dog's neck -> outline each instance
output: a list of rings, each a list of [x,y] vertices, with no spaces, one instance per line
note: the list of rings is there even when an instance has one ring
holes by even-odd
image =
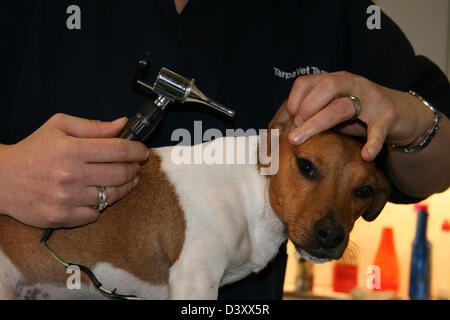
[[[275,230],[280,231],[280,220],[270,205],[269,190],[270,176],[262,175],[257,165],[258,157],[258,136],[244,137],[230,137],[218,138],[212,141],[193,146],[178,146],[161,148],[157,149],[163,160],[162,165],[164,170],[170,177],[176,187],[185,186],[193,189],[189,193],[193,199],[183,199],[183,201],[200,201],[207,199],[207,203],[213,206],[209,210],[224,210],[237,212],[246,216],[250,232],[256,232],[263,219],[265,226],[269,225]],[[178,179],[183,179],[185,183],[175,183]],[[179,194],[187,194],[185,190]]]
[[[187,233],[185,245],[193,245],[192,241],[205,236],[205,227],[220,226],[220,228],[212,228],[211,232],[216,232],[220,238],[226,239],[233,257],[221,283],[223,285],[241,279],[243,275],[261,270],[276,254],[280,246],[287,238],[285,227],[270,205],[269,194],[270,176],[261,175],[257,163],[258,139],[247,137],[226,137],[216,139],[210,142],[191,147],[182,147],[178,146],[155,149],[156,153],[161,157],[162,168],[174,186],[180,198],[181,206],[185,216]],[[214,151],[229,155],[228,164],[190,164],[177,163],[176,154],[183,153],[194,158],[193,152],[200,153],[200,148],[205,153]],[[232,145],[236,146],[239,141],[244,143],[246,157],[228,148]],[[245,164],[240,160],[246,159]]]

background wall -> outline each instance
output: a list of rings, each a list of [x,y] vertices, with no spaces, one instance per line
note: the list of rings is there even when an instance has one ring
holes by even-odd
[[[425,55],[437,64],[448,76],[450,73],[450,0],[376,0],[375,3],[379,5],[384,12],[393,19],[406,35],[412,44],[417,54]]]
[[[438,65],[446,74],[450,76],[450,0],[377,0],[376,2],[400,27],[409,39],[417,53],[428,57]],[[416,222],[416,215],[412,205],[398,205],[388,204],[375,222],[368,223],[361,219],[357,221],[351,234],[352,248],[351,253],[344,256],[345,260],[358,264],[358,287],[365,288],[368,275],[366,271],[368,266],[373,264],[380,239],[381,231],[384,226],[390,226],[394,228],[394,238],[400,269],[399,297],[408,299],[409,277],[409,270],[411,254],[411,247],[415,232]],[[431,197],[425,201],[429,206],[428,238],[432,244],[432,291],[435,298],[439,293],[444,296],[450,288],[450,234],[441,232],[441,227],[444,219],[450,219],[450,189],[445,192]],[[332,283],[334,262],[314,266],[314,287],[313,292],[320,295],[332,295]],[[288,250],[289,257],[285,285],[287,291],[295,289],[295,281],[298,269],[293,246],[289,245]]]

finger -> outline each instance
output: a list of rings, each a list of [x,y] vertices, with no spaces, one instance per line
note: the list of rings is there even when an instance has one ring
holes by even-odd
[[[380,118],[372,123],[368,123],[367,134],[367,141],[363,148],[361,152],[361,157],[366,161],[373,161],[381,150],[386,139],[388,130],[388,123],[387,119]]]
[[[355,85],[352,76],[346,73],[340,72],[327,75],[328,76],[322,78],[303,100],[300,105],[297,111],[296,118],[300,118],[305,121],[324,108],[334,100],[351,94],[352,90],[355,90]]]
[[[303,123],[301,126],[294,129],[290,132],[288,138],[292,144],[301,144],[313,136],[327,130],[332,128],[341,123],[348,120],[354,116],[355,109],[351,100],[347,98],[339,98],[330,103],[326,108],[324,108]]]
[[[97,120],[93,120],[76,117],[64,114],[55,114],[51,119],[56,126],[63,131],[68,135],[75,137],[84,138],[92,138],[115,137],[120,131],[126,123],[128,119],[125,117],[123,117],[111,122],[105,122]]]
[[[108,206],[109,206],[121,199],[137,186],[139,180],[139,176],[136,176],[133,180],[121,186],[117,187],[106,187],[107,198],[107,202]],[[80,206],[84,206],[93,207],[97,204],[99,199],[97,187],[91,186],[86,188],[85,196],[79,204]]]
[[[101,213],[89,207],[76,207],[72,213],[59,227],[67,227],[65,228],[80,226],[95,222],[98,218],[100,214]]]
[[[337,128],[341,133],[354,136],[363,137],[367,136],[367,128],[366,124],[359,120],[354,120],[356,121],[350,121],[337,126]]]
[[[87,162],[100,162],[104,163],[109,162],[138,162],[145,161],[149,155],[149,149],[144,144],[140,142],[117,138],[109,138],[105,139],[99,138],[92,138],[90,139],[77,139],[76,144],[76,148],[79,156]]]
[[[89,185],[94,186],[98,185],[103,186],[120,186],[134,179],[138,172],[139,172],[140,166],[136,161],[132,163],[90,163],[85,166],[84,171],[84,176],[83,182]]]
[[[309,93],[319,82],[321,80],[327,75],[324,74],[316,74],[312,75],[302,76],[296,79],[288,97],[287,110],[290,116],[294,118],[297,113],[301,103],[302,103],[305,98]],[[300,125],[303,122],[301,118],[297,119],[294,119],[296,125]]]

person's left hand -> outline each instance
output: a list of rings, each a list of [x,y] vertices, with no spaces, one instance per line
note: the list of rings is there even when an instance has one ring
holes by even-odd
[[[346,134],[367,137],[367,141],[361,152],[362,158],[367,161],[372,161],[377,156],[385,142],[403,146],[411,144],[421,137],[432,127],[434,116],[432,111],[416,98],[407,93],[387,88],[376,84],[362,77],[346,72],[338,72],[303,76],[296,79],[289,96],[287,110],[297,127],[290,132],[289,137],[290,142],[294,144],[300,144],[315,135],[340,124],[339,130]],[[362,108],[357,120],[351,120],[355,115],[356,109],[353,102],[348,96],[356,96],[361,102]]]

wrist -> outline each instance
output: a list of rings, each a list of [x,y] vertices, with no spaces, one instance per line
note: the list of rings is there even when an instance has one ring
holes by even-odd
[[[418,94],[413,91],[409,91],[408,95],[416,100],[416,104],[412,104],[409,108],[411,113],[415,115],[416,121],[408,125],[415,130],[413,130],[414,134],[410,135],[409,139],[400,143],[391,143],[391,149],[405,153],[414,154],[424,149],[431,141],[439,129],[440,125],[441,117],[440,113],[430,104]]]
[[[414,134],[407,143],[404,143],[400,146],[409,146],[414,147],[420,144],[428,134],[429,130],[433,127],[435,119],[435,115],[433,111],[425,105],[421,103],[420,107],[420,111],[416,113],[418,114],[418,119],[416,127]]]

